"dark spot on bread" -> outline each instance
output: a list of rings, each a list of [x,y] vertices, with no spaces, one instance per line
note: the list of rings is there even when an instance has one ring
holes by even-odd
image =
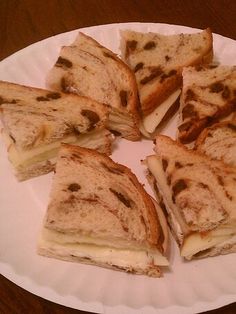
[[[189,130],[191,128],[192,124],[192,123],[193,122],[190,121],[186,122],[182,124],[179,126],[178,125],[178,129],[180,132]]]
[[[119,131],[115,130],[110,130],[111,133],[116,136],[121,136],[121,133]]]
[[[39,96],[35,98],[37,99],[36,100],[41,102],[42,101],[49,101],[49,99],[47,97],[43,96]]]
[[[128,199],[121,193],[111,188],[108,189],[122,202],[125,206],[129,208],[131,207],[131,203],[129,199]]]
[[[135,73],[141,69],[143,68],[144,64],[143,62],[139,62],[139,64],[138,62],[134,68],[134,71]]]
[[[187,163],[186,166],[191,166],[189,167],[193,166],[193,163]]]
[[[222,177],[218,175],[217,178],[218,183],[222,186],[224,186],[224,182]]]
[[[233,131],[236,132],[236,125],[232,124],[233,123],[228,123],[227,126],[229,128]]]
[[[188,89],[185,94],[185,102],[190,102],[188,101],[196,100],[196,96],[194,92],[190,89]]]
[[[166,179],[167,179],[167,184],[170,185],[171,185],[171,181],[172,177],[171,174],[169,174]]]
[[[163,73],[161,76],[160,81],[161,83],[166,79],[172,76],[177,74],[177,71],[173,69],[174,70],[172,70],[167,73]]]
[[[79,190],[80,188],[81,190],[81,186],[77,183],[72,183],[68,186],[68,190],[72,191],[70,192],[75,192]]]
[[[204,189],[208,189],[209,191],[209,186],[208,185],[201,182],[197,184],[199,185],[198,186]]]
[[[225,190],[225,194],[227,198],[231,201],[232,201],[233,197],[226,191]]]
[[[185,105],[182,111],[182,117],[183,119],[197,117],[198,115],[198,114],[195,110],[195,108],[193,104],[189,103]]]
[[[108,58],[110,58],[116,61],[116,57],[110,53],[109,53],[105,51],[103,51],[103,55]]]
[[[195,68],[196,71],[199,72],[205,69],[202,65],[196,65]]]
[[[211,84],[209,88],[210,88],[210,92],[214,93],[218,93],[223,91],[224,89],[224,84],[221,82],[216,82],[212,84]]]
[[[151,68],[150,73],[151,74],[147,76],[140,80],[140,84],[144,85],[156,78],[163,74],[163,71],[161,67],[159,66]]]
[[[224,86],[224,90],[223,90],[222,94],[221,94],[223,99],[229,99],[230,97],[230,90],[228,86]]]
[[[165,57],[166,62],[168,62],[171,58],[171,56],[170,58],[167,54]]]
[[[185,180],[181,179],[179,180],[173,185],[172,190],[173,195],[172,199],[175,204],[175,202],[176,196],[182,191],[187,188],[187,184]]]
[[[60,67],[71,68],[73,65],[71,61],[67,59],[60,56],[57,60],[55,66]]]
[[[182,168],[183,166],[180,162],[176,161],[175,163],[175,167],[178,169]]]
[[[162,159],[162,166],[164,171],[166,171],[166,170],[168,166],[168,160],[167,160],[163,158]]]
[[[127,58],[129,56],[130,52],[135,50],[137,46],[137,41],[135,40],[128,40],[126,44],[126,54],[125,54]]]
[[[9,135],[10,137],[14,143],[16,142],[15,138],[10,134]]]
[[[150,41],[146,43],[143,48],[145,50],[150,50],[155,48],[156,47],[156,43],[154,41]]]
[[[68,93],[68,86],[66,82],[66,79],[63,77],[62,77],[60,82],[61,88],[61,89],[64,93]]]
[[[125,173],[123,171],[122,169],[108,166],[106,163],[102,162],[101,165],[108,171],[112,173],[120,175]]]
[[[85,109],[84,108],[81,112],[82,115],[87,118],[90,122],[90,126],[88,127],[88,131],[90,131],[95,128],[96,122],[97,124],[100,120],[100,118],[97,113],[91,110]]]
[[[49,224],[51,224],[55,223],[55,220],[51,220],[50,219]]]
[[[51,92],[47,94],[46,97],[50,99],[57,99],[61,98],[61,94],[58,92]]]
[[[121,90],[119,94],[120,98],[121,104],[123,107],[127,107],[128,101],[128,95],[127,91],[123,90]]]

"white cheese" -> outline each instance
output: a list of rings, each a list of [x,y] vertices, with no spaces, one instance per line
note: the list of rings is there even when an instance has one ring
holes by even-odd
[[[71,254],[78,257],[87,257],[97,262],[101,262],[111,264],[113,264],[125,267],[132,266],[138,266],[144,268],[149,264],[154,262],[155,265],[160,266],[168,266],[169,262],[159,251],[155,250],[136,249],[132,250],[128,249],[117,248],[110,246],[101,245],[98,239],[94,239],[90,237],[81,236],[77,234],[74,240],[72,235],[68,235],[56,231],[43,228],[39,242],[39,247],[55,251],[56,252],[63,252],[63,254],[67,255]],[[96,241],[98,244],[97,246]]]
[[[179,96],[181,92],[180,88],[173,93],[160,105],[151,113],[147,116],[143,118],[142,125],[144,129],[147,133],[153,133],[162,120],[168,110],[177,99]],[[142,128],[140,128],[141,133],[142,132]]]

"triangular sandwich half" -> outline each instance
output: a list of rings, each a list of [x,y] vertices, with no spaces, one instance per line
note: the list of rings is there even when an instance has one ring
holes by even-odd
[[[204,128],[221,119],[226,117],[235,111],[236,105],[236,66],[230,66],[221,65],[217,66],[201,66],[184,68],[183,73],[183,88],[181,97],[180,116],[180,122],[178,128],[178,140],[185,144],[190,143],[195,140]]]
[[[47,85],[52,89],[67,92],[71,92],[90,97],[98,101],[106,104],[110,107],[109,122],[109,128],[115,133],[129,140],[137,140],[141,137],[138,126],[139,122],[139,116],[138,107],[139,103],[138,98],[137,86],[134,75],[127,65],[111,51],[100,44],[92,38],[80,32],[74,42],[69,46],[62,47],[60,54],[55,64],[48,74],[47,79]]]
[[[178,107],[179,103],[178,99],[182,82],[182,70],[184,66],[211,62],[213,55],[212,34],[210,28],[198,33],[166,35],[150,32],[144,33],[128,30],[121,31],[121,47],[123,58],[135,73],[136,79],[138,86],[139,96],[141,105],[142,121],[140,128],[142,133],[148,137],[154,137],[157,130],[163,122],[167,122],[173,115]]]
[[[13,165],[16,176],[20,181],[52,171],[55,165],[57,153],[61,142],[71,143],[99,150],[107,154],[111,154],[111,145],[113,138],[112,134],[105,128],[107,123],[108,115],[108,108],[104,105],[85,97],[29,87],[2,81],[0,81],[0,116],[3,126],[2,134],[7,146],[9,159]]]
[[[142,274],[158,277],[162,274],[159,266],[168,266],[168,261],[164,255],[168,246],[168,232],[165,218],[160,208],[154,205],[152,198],[146,192],[130,169],[113,161],[107,156],[92,150],[63,143],[58,159],[51,192],[50,200],[45,217],[43,227],[38,246],[39,254],[64,260],[92,264],[133,273]]]
[[[148,168],[155,181],[154,183],[155,189],[160,193],[168,215],[168,219],[173,233],[180,247],[181,256],[187,259],[198,258],[236,252],[236,168],[227,166],[221,161],[213,160],[207,156],[198,153],[173,140],[165,136],[161,135],[156,137],[156,144],[155,149],[156,155],[148,156],[146,162]]]

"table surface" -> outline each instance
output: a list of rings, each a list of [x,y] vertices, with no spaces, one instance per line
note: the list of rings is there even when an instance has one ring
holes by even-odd
[[[171,0],[165,1],[153,0],[56,0],[40,1],[32,0],[0,0],[0,61],[15,52],[33,43],[56,34],[84,27],[103,24],[123,22],[151,22],[183,25],[203,29],[210,26],[213,32],[231,38],[236,39],[236,25],[235,21],[236,5],[236,0],[194,0]],[[50,302],[32,294],[19,287],[0,275],[0,313],[48,313],[52,314],[71,313],[88,313],[86,312],[72,309]],[[214,310],[207,312],[213,314],[231,314],[236,313],[236,303]]]

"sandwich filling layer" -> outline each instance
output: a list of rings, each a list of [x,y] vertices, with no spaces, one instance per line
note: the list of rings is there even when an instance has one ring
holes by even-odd
[[[178,211],[177,206],[173,203],[166,176],[162,166],[161,161],[158,157],[153,155],[146,158],[148,168],[154,177],[156,181],[157,186],[160,191],[164,196],[163,200],[167,211],[170,216],[170,220],[173,233],[174,232],[180,246],[180,250],[181,256],[185,257],[186,259],[190,259],[194,257],[205,253],[206,252],[226,244],[230,245],[235,242],[236,238],[236,222],[234,221],[230,223],[225,224],[221,224],[217,227],[210,231],[204,232],[191,231],[186,229],[186,226],[184,226],[183,219]]]
[[[179,96],[181,92],[180,88],[173,93],[162,103],[156,108],[148,115],[143,118],[142,125],[140,129],[143,134],[143,135],[147,136],[146,132],[147,133],[153,133],[161,122],[168,110],[175,102]]]
[[[96,148],[104,146],[104,139],[107,135],[109,131],[103,130],[92,132],[88,134],[82,134],[78,136],[74,135],[73,134],[62,138],[60,141],[56,141],[45,145],[41,145],[27,150],[21,150],[17,148],[17,147],[9,135],[3,130],[3,138],[8,148],[8,154],[10,162],[12,163],[15,169],[21,168],[20,169],[28,167],[36,163],[46,160],[50,160],[56,156],[62,142],[64,143],[68,143],[76,145],[84,146],[90,148]]]
[[[97,238],[96,239],[88,236],[81,236],[78,234],[67,234],[53,230],[44,227],[41,233],[41,237],[39,241],[39,248],[46,250],[50,250],[51,252],[60,256],[71,254],[75,257],[85,258],[90,259],[98,263],[105,263],[111,265],[116,265],[122,267],[134,266],[145,269],[147,265],[168,266],[168,260],[157,250],[150,250],[139,248],[130,248],[132,249],[114,247],[113,245],[107,246]]]

